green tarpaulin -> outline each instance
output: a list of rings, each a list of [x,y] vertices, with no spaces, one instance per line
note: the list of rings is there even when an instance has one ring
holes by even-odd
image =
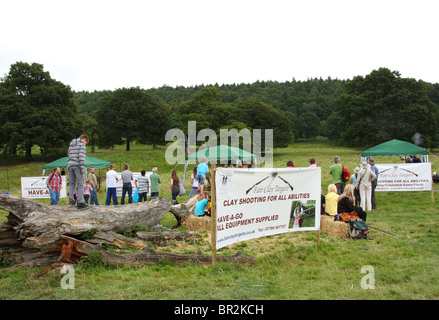
[[[188,161],[198,161],[204,156],[207,158],[208,162],[216,161],[224,162],[225,160],[230,161],[234,160],[249,161],[253,160],[256,167],[257,156],[254,154],[246,151],[239,148],[221,145],[204,149],[197,152],[186,157],[183,179],[183,183],[184,183],[188,165]]]
[[[85,164],[87,168],[96,167],[94,168],[100,169],[98,168],[108,167],[111,163],[111,162],[96,158],[86,156]],[[53,169],[57,167],[65,169],[67,168],[67,165],[68,157],[64,157],[59,159],[45,165],[43,165],[43,170],[48,170]]]
[[[428,151],[411,143],[394,139],[390,141],[380,144],[367,150],[362,152],[361,155],[362,157],[385,156],[396,156],[419,155],[428,155]]]
[[[256,158],[255,155],[239,148],[222,145],[220,145],[201,150],[188,156],[186,160],[193,161],[199,161],[202,156],[205,156],[209,162],[213,161],[230,160],[244,160],[248,161]]]

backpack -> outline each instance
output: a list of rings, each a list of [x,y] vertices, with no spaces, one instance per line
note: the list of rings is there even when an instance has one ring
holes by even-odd
[[[369,237],[369,229],[365,222],[363,220],[359,219],[352,219],[347,222],[349,227],[349,234],[352,240],[353,239],[368,239]]]
[[[350,179],[350,172],[347,168],[346,169],[342,163],[343,171],[342,169],[341,179],[343,183],[345,183],[349,181]]]

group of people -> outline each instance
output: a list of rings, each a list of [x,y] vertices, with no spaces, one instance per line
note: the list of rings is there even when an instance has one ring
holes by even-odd
[[[334,159],[334,164],[330,167],[329,172],[332,176],[332,183],[328,187],[328,194],[322,200],[325,212],[331,216],[339,213],[356,211],[359,217],[365,221],[367,216],[366,212],[376,208],[375,191],[379,172],[375,165],[374,160],[370,159],[369,163],[361,162],[361,168],[357,167],[351,177],[351,183],[347,184],[342,181],[343,166],[340,162],[340,158],[337,155]],[[85,162],[86,148],[89,139],[87,135],[81,135],[80,137],[71,141],[68,152],[67,169],[70,177],[69,192],[69,205],[73,205],[77,202],[77,209],[86,208],[90,197],[90,204],[99,205],[97,197],[97,178],[92,167],[84,185],[83,177],[86,172]],[[125,164],[121,177],[123,184],[122,191],[121,204],[125,204],[125,196],[128,195],[128,203],[132,203],[132,182],[134,182],[139,194],[139,202],[147,201],[147,195],[151,189],[151,197],[159,196],[159,187],[161,180],[157,166],[152,169],[152,174],[148,177],[145,170],[141,170],[141,175],[135,179],[128,164]],[[198,217],[207,214],[206,208],[209,197],[204,191],[206,177],[209,171],[206,157],[202,157],[198,166],[194,167],[191,177],[192,186],[189,198],[199,193],[195,213]],[[114,169],[114,165],[111,164],[106,174],[107,195],[105,204],[110,205],[112,200],[114,205],[118,205],[117,192],[118,173]],[[48,177],[47,182],[51,199],[51,205],[56,205],[59,200],[59,194],[62,184],[60,169],[56,168],[52,174]],[[177,198],[180,194],[181,184],[175,169],[171,173],[170,185],[173,203],[178,204]],[[312,157],[309,161],[311,167],[317,167],[316,160]],[[287,167],[294,167],[293,161],[287,161]]]
[[[365,162],[361,162],[361,167],[356,167],[349,183],[343,182],[342,178],[343,166],[340,162],[340,159],[337,155],[334,159],[334,165],[331,166],[329,172],[332,176],[332,183],[328,187],[328,194],[322,198],[324,212],[332,216],[346,212],[356,212],[360,219],[366,221],[367,215],[366,211],[376,209],[375,189],[376,189],[379,172],[373,159],[369,159],[369,163]]]
[[[152,168],[152,173],[148,177],[145,170],[141,170],[140,176],[134,178],[133,174],[130,170],[130,166],[127,164],[124,165],[124,171],[121,172],[122,188],[121,205],[124,205],[126,196],[128,196],[128,203],[133,203],[133,188],[132,183],[133,181],[138,192],[138,202],[142,202],[147,201],[147,195],[151,190],[151,198],[156,197],[159,195],[161,180],[157,167]],[[109,168],[106,174],[106,187],[107,185],[106,205],[114,204],[112,205],[118,205],[117,190],[117,185],[119,173],[114,170],[114,165],[110,163]]]

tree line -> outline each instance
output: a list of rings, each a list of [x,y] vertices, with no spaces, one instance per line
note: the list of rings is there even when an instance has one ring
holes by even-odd
[[[168,129],[177,128],[187,132],[188,121],[197,121],[197,131],[207,127],[218,133],[220,129],[274,129],[274,147],[285,147],[299,140],[320,137],[348,146],[366,148],[391,139],[410,141],[416,132],[422,135],[421,145],[430,148],[439,146],[439,85],[402,77],[399,72],[383,68],[373,71],[368,75],[355,77],[351,80],[327,79],[309,79],[305,81],[258,81],[251,84],[203,85],[187,87],[171,87],[165,85],[159,88],[144,89],[136,87],[91,92],[85,91],[75,92],[67,85],[53,79],[40,63],[17,62],[11,66],[9,73],[2,78],[0,84],[0,152],[3,157],[23,154],[30,160],[33,147],[39,147],[43,156],[53,157],[65,154],[69,141],[83,132],[89,135],[91,148],[110,148],[123,143],[128,151],[132,142],[156,145],[166,144],[165,135]]]

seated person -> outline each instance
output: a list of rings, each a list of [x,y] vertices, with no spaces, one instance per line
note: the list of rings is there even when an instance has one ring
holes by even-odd
[[[337,193],[337,189],[335,185],[336,184],[330,184],[328,187],[328,193],[325,197],[325,202],[326,206],[325,211],[331,216],[335,216],[337,213],[338,202],[339,196]]]
[[[207,214],[208,197],[208,193],[203,193],[198,196],[198,200],[195,207],[195,215],[199,217],[204,216]]]
[[[354,185],[350,184],[347,184],[344,191],[340,196],[338,200],[338,205],[337,210],[338,214],[341,214],[347,212],[347,213],[351,213],[355,211],[361,220],[366,221],[366,217],[367,215],[365,211],[360,207],[355,207]]]

